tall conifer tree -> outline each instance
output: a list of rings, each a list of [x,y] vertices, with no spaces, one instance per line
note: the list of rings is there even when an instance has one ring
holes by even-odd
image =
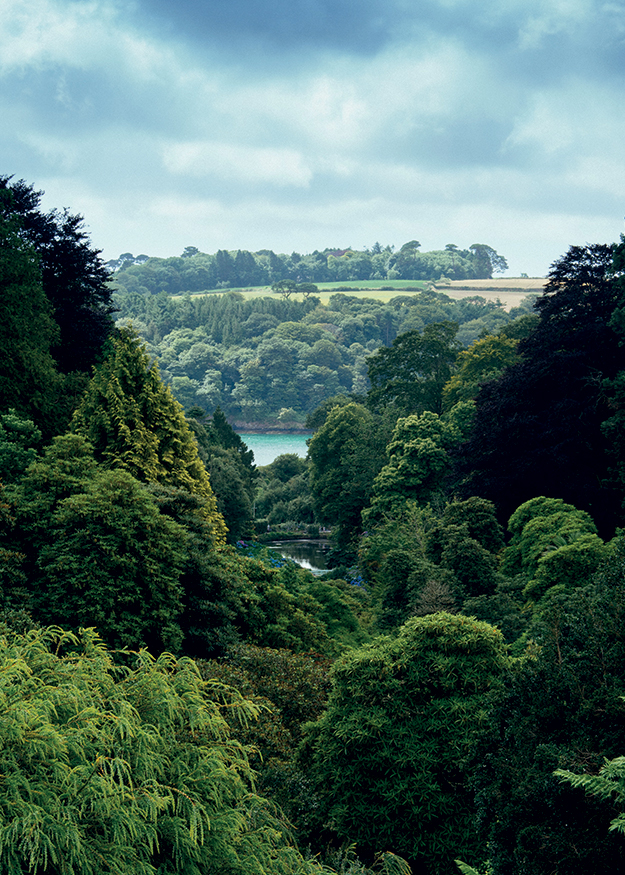
[[[156,364],[151,365],[148,354],[134,332],[124,328],[112,342],[112,349],[105,361],[97,368],[73,420],[73,430],[89,439],[94,446],[96,458],[108,467],[125,469],[142,482],[155,482],[184,489],[204,499],[203,515],[210,523],[217,542],[224,542],[227,527],[218,509],[207,471],[199,456],[196,442],[186,422],[182,408],[161,380]]]
[[[3,409],[13,408],[21,414],[36,416],[40,422],[50,416],[51,396],[60,388],[61,378],[57,371],[50,349],[58,334],[58,328],[52,318],[52,308],[43,291],[37,255],[30,245],[21,238],[18,222],[8,221],[0,216],[0,287],[2,291],[2,319],[0,323],[0,404]],[[0,203],[4,194],[0,190]]]

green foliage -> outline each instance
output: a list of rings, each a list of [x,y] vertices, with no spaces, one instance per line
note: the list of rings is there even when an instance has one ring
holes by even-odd
[[[510,518],[508,528],[512,537],[502,556],[502,571],[508,575],[523,574],[528,582],[524,593],[537,602],[550,587],[560,585],[566,587],[581,585],[589,581],[602,560],[606,558],[609,550],[596,533],[596,527],[590,515],[561,500],[540,496],[522,504]]]
[[[364,525],[369,525],[382,514],[396,512],[406,501],[410,500],[422,505],[428,502],[442,487],[444,479],[450,469],[450,462],[447,450],[455,443],[456,430],[432,411],[425,411],[398,420],[386,450],[388,461],[373,482],[371,508],[363,512]]]
[[[279,422],[282,410],[294,410],[290,420],[301,421],[327,400],[342,396],[349,400],[361,400],[369,388],[367,357],[382,345],[389,346],[399,334],[416,330],[420,333],[433,322],[455,321],[463,326],[463,341],[470,342],[485,330],[493,331],[511,317],[497,303],[477,297],[455,301],[442,293],[423,291],[416,295],[403,294],[386,302],[339,293],[332,295],[326,307],[313,297],[306,300],[245,296],[232,292],[171,300],[166,294],[125,293],[116,296],[121,325],[131,322],[150,344],[150,352],[158,358],[162,375],[186,409],[196,405],[211,411],[219,405],[231,421],[239,423]],[[315,419],[308,427],[317,428],[321,423]],[[188,265],[191,259],[184,258],[179,263]]]
[[[380,629],[393,628],[406,621],[409,616],[421,616],[440,611],[460,611],[467,615],[474,615],[500,626],[508,639],[518,637],[524,625],[519,622],[520,606],[509,591],[509,584],[498,572],[498,554],[503,544],[502,530],[496,519],[495,508],[490,502],[475,497],[464,502],[454,501],[446,504],[441,513],[428,506],[420,508],[409,501],[384,518],[361,539],[359,550],[359,559],[365,575],[373,586],[373,606],[376,623]]]
[[[214,412],[212,420],[207,421],[203,410],[195,406],[188,413],[188,424],[196,439],[200,458],[206,467],[210,477],[211,487],[216,497],[218,510],[223,516],[228,530],[227,535],[228,543],[233,544],[243,537],[250,537],[253,529],[253,505],[255,497],[257,472],[253,453],[231,427],[219,406]]]
[[[284,454],[277,457],[271,464],[260,469],[260,476],[256,501],[257,518],[264,519],[272,526],[290,522],[299,528],[313,523],[315,519],[313,500],[309,484],[309,466],[307,462],[295,454]]]
[[[183,488],[206,499],[203,511],[214,530],[216,541],[225,539],[225,524],[218,510],[206,470],[198,455],[197,445],[187,424],[181,407],[161,380],[155,365],[150,366],[148,355],[132,332],[123,329],[114,341],[110,356],[97,368],[73,420],[74,431],[87,437],[93,445],[96,457],[107,467],[125,469],[142,482],[157,482]]]
[[[52,308],[43,290],[40,269],[36,253],[25,240],[15,219],[8,220],[2,216],[7,210],[8,192],[2,189],[0,177],[0,285],[2,289],[3,317],[0,326],[0,409],[14,408],[21,416],[35,417],[40,425],[50,427],[54,418],[54,405],[62,386],[62,381],[51,353],[52,344],[58,340],[59,331],[52,314]]]
[[[6,413],[0,415],[0,482],[6,484],[18,480],[24,473],[29,464],[35,460],[42,435],[32,420],[21,418],[13,408]]]
[[[446,321],[425,326],[423,332],[409,331],[396,338],[390,348],[382,346],[369,360],[368,375],[372,386],[367,399],[373,408],[393,403],[408,413],[427,411],[442,412],[442,389],[451,376],[451,368],[457,356],[458,348],[455,338],[458,327],[457,323]]]
[[[508,366],[497,379],[484,383],[476,399],[476,413],[471,435],[456,455],[458,488],[462,496],[477,494],[495,502],[501,519],[507,519],[523,502],[541,495],[556,497],[591,514],[602,537],[610,537],[622,520],[622,491],[613,475],[618,465],[618,442],[615,435],[606,437],[602,424],[614,416],[619,400],[611,400],[606,381],[614,380],[625,368],[625,349],[612,319],[622,291],[613,264],[613,245],[575,246],[552,266],[544,293],[534,304],[540,320],[532,332],[518,342],[519,361]],[[616,454],[609,455],[610,441]]]
[[[291,875],[317,871],[288,842],[288,832],[268,803],[253,792],[252,776],[244,749],[232,736],[231,727],[254,718],[258,708],[216,682],[202,681],[193,663],[164,654],[156,661],[146,651],[129,655],[130,667],[121,670],[92,631],[85,631],[77,638],[57,629],[0,637],[0,691],[3,701],[1,761],[4,789],[0,802],[0,869],[9,875],[73,872],[82,875],[200,875]]]
[[[108,265],[116,271],[115,280],[117,287],[125,291],[145,295],[155,295],[163,291],[172,294],[227,288],[272,285],[272,289],[287,300],[295,291],[307,296],[316,294],[318,282],[397,279],[437,280],[443,275],[455,279],[489,278],[507,268],[506,260],[487,244],[474,244],[466,250],[449,243],[444,249],[420,253],[418,241],[409,241],[394,254],[392,245],[383,248],[378,244],[364,251],[328,249],[304,255],[296,253],[278,255],[269,249],[254,253],[244,250],[230,251],[220,250],[212,255],[198,251],[195,247],[187,247],[181,257],[161,258],[124,254]]]
[[[492,335],[474,341],[469,348],[460,352],[457,358],[455,372],[442,389],[443,407],[448,410],[460,401],[466,401],[475,398],[479,391],[480,384],[498,377],[505,368],[516,363],[519,359],[516,349],[518,341],[502,334]]]
[[[479,744],[494,731],[491,712],[502,691],[502,683],[508,664],[502,637],[496,629],[469,618],[442,613],[409,620],[394,638],[384,637],[338,661],[332,672],[333,687],[324,717],[307,728],[307,746],[301,754],[320,796],[321,818],[340,839],[350,837],[361,849],[391,848],[431,874],[448,872],[453,852],[480,859],[480,845],[474,829],[470,781]]]
[[[605,760],[620,755],[625,727],[625,710],[622,697],[625,692],[625,646],[624,631],[625,603],[623,547],[620,539],[593,583],[570,590],[555,588],[548,592],[525,637],[530,645],[500,705],[501,732],[498,741],[484,751],[480,768],[476,772],[477,798],[484,841],[488,846],[493,875],[521,875],[529,871],[538,875],[566,872],[575,875],[592,875],[620,871],[625,863],[623,843],[607,830],[617,813],[612,806],[591,797],[586,798],[552,776],[556,768],[579,774],[598,772]]]
[[[331,410],[324,424],[314,435],[310,442],[309,455],[311,462],[310,485],[320,521],[329,522],[338,527],[338,542],[340,547],[346,547],[361,527],[361,512],[368,503],[374,479],[381,467],[383,447],[386,443],[383,424],[364,406],[352,403]]]
[[[9,538],[24,555],[32,610],[40,622],[61,624],[69,627],[96,626],[104,638],[114,646],[136,646],[142,644],[179,651],[182,637],[178,620],[183,606],[179,580],[184,560],[186,530],[161,513],[146,488],[123,470],[108,471],[96,464],[84,439],[75,435],[57,438],[41,459],[32,465],[19,486],[9,492],[15,509],[15,530]]]
[[[65,386],[70,392],[53,400],[62,408],[56,411],[57,422],[62,421],[64,428],[71,413],[66,407],[77,375],[80,380],[100,358],[105,341],[113,329],[111,296],[112,290],[108,282],[109,272],[101,260],[99,251],[92,247],[85,231],[82,216],[70,214],[68,210],[42,212],[40,205],[43,192],[37,191],[23,180],[13,182],[9,176],[0,176],[0,217],[15,230],[19,229],[20,249],[32,248],[36,254],[38,275],[44,295],[52,308],[52,315],[58,329],[51,351],[60,373],[74,375]],[[47,306],[33,314],[32,330],[39,328],[44,332],[40,342],[50,338],[49,329],[43,322],[48,313]],[[40,302],[40,291],[30,288],[34,302]]]
[[[233,648],[222,661],[199,662],[201,675],[207,679],[215,679],[232,686],[261,707],[258,719],[239,729],[238,738],[255,749],[251,761],[258,774],[260,792],[267,794],[277,801],[295,825],[305,824],[311,802],[312,788],[309,779],[294,765],[294,755],[302,734],[302,725],[307,721],[317,719],[325,707],[330,684],[328,676],[329,660],[318,656],[295,654],[287,650],[244,645]]]
[[[583,789],[588,794],[601,800],[612,801],[621,809],[625,800],[625,757],[620,756],[604,763],[597,775],[585,774],[581,775],[562,769],[555,770],[554,775],[574,787]],[[610,830],[615,830],[621,833],[625,833],[625,815],[622,811],[610,824]]]

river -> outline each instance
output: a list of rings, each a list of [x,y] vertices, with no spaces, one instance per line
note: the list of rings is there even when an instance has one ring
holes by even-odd
[[[327,570],[326,555],[330,547],[330,541],[322,539],[303,539],[296,541],[291,540],[283,541],[275,541],[267,544],[285,557],[293,559],[300,566],[316,574],[320,574]]]
[[[312,436],[312,432],[301,434],[279,434],[247,433],[239,432],[239,436],[253,453],[256,466],[264,466],[270,464],[277,456],[288,453],[293,453],[303,458],[307,456],[307,448],[306,441]]]

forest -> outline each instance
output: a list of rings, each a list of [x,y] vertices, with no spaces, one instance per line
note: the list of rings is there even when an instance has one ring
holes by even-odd
[[[3,300],[0,382],[0,732],[0,870],[11,875],[374,875],[565,875],[596,875],[625,869],[625,509],[625,242],[575,246],[552,264],[543,296],[511,313],[481,300],[456,301],[426,290],[381,304],[336,294],[326,309],[312,296],[243,300],[233,291],[197,298],[120,291],[76,214],[41,208],[41,195],[31,184],[0,176],[0,284]],[[313,431],[307,460],[286,454],[262,469],[232,425],[241,384],[267,417],[288,408]],[[331,571],[316,577],[268,548],[258,535],[268,521],[332,528]],[[309,395],[292,389],[311,366],[338,375],[327,392]],[[199,391],[211,371],[221,374],[221,395]]]

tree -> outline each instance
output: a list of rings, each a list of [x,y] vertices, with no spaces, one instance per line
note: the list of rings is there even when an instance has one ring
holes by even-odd
[[[74,628],[94,626],[110,645],[116,647],[148,646],[158,651],[180,652],[183,638],[179,622],[183,604],[183,591],[179,581],[185,560],[186,531],[168,517],[162,515],[146,488],[124,470],[100,471],[80,492],[61,500],[47,523],[48,542],[39,550],[33,596],[34,612],[40,622]]]
[[[293,293],[297,291],[297,284],[295,280],[289,279],[282,279],[272,284],[272,291],[282,296],[287,301]]]
[[[444,386],[442,392],[444,410],[449,410],[456,403],[473,399],[477,396],[481,384],[500,376],[506,368],[518,362],[517,340],[500,333],[475,340],[468,349],[460,351],[457,358],[455,372]]]
[[[484,244],[474,244],[469,247],[469,250],[472,254],[475,267],[476,278],[484,278],[491,279],[494,273],[502,273],[508,269],[508,264],[505,258],[497,253],[492,247]]]
[[[384,636],[344,657],[331,671],[332,687],[326,713],[314,724],[307,726],[307,743],[301,758],[319,796],[320,818],[340,840],[353,840],[361,850],[372,852],[381,847],[392,847],[420,871],[435,875],[449,872],[452,858],[459,853],[477,863],[483,853],[474,827],[471,778],[480,744],[493,732],[492,709],[503,692],[502,681],[509,665],[502,637],[496,629],[473,619],[444,613],[409,620],[395,637]]]
[[[94,461],[90,445],[80,435],[59,436],[27,470],[19,483],[7,489],[7,498],[11,501],[14,520],[4,533],[6,546],[21,553],[25,582],[19,586],[28,600],[25,604],[38,622],[59,624],[68,627],[95,626],[111,646],[148,646],[180,651],[182,636],[179,622],[184,594],[179,582],[186,558],[186,531],[161,512],[147,489],[124,470],[106,470]]]
[[[451,367],[457,357],[458,347],[454,340],[458,327],[457,323],[447,321],[427,325],[423,331],[409,331],[399,335],[390,348],[382,347],[369,358],[368,374],[372,387],[368,396],[368,403],[374,408],[394,403],[407,413],[417,413],[428,410],[438,413],[442,412],[442,389],[451,376]]]
[[[52,346],[58,341],[59,329],[52,317],[52,308],[43,290],[37,254],[31,245],[23,239],[17,217],[4,218],[10,198],[9,193],[2,189],[0,176],[0,286],[2,290],[2,319],[0,325],[0,404],[3,409],[13,408],[21,415],[36,417],[40,423],[50,427],[62,382],[51,352]]]
[[[528,582],[522,592],[537,603],[552,586],[571,589],[589,582],[602,561],[608,557],[610,550],[598,536],[596,527],[589,514],[565,503],[560,499],[551,499],[541,496],[522,504],[510,518],[508,529],[511,534],[511,539],[502,556],[501,570],[510,575],[523,574]]]
[[[349,545],[353,537],[361,529],[361,512],[369,502],[373,481],[381,466],[385,437],[373,414],[363,406],[352,402],[347,405],[332,407],[325,422],[314,435],[309,446],[311,465],[309,481],[320,519],[338,526],[338,542],[343,549]]]
[[[212,524],[216,541],[223,541],[226,533],[223,517],[218,511],[206,469],[198,455],[198,449],[181,407],[159,376],[156,364],[150,365],[148,355],[133,332],[123,328],[112,343],[112,349],[106,360],[97,368],[73,420],[73,430],[89,439],[94,448],[96,459],[109,468],[123,468],[142,482],[157,482],[185,489],[204,498],[203,513]]]
[[[602,424],[611,413],[603,382],[625,369],[625,349],[610,322],[620,294],[612,272],[613,246],[574,247],[551,268],[544,295],[535,303],[541,319],[535,330],[517,346],[522,361],[508,368],[501,377],[483,386],[476,400],[476,412],[473,431],[468,441],[459,449],[457,471],[460,491],[464,495],[479,495],[494,502],[503,521],[522,503],[540,494],[560,499],[592,514],[600,533],[611,535],[620,520],[620,490],[608,482],[610,443],[602,432]]]
[[[200,456],[210,475],[211,487],[216,497],[218,510],[223,515],[228,531],[227,537],[228,543],[236,543],[240,538],[249,536],[253,527],[253,503],[255,498],[257,471],[254,462],[254,454],[230,425],[221,409],[217,407],[210,422],[205,421],[205,413],[201,408],[193,407],[188,413],[188,423],[196,439]]]
[[[42,436],[41,431],[37,428],[32,420],[24,419],[17,415],[16,411],[11,409],[6,414],[0,414],[0,482],[6,484],[18,481],[31,463],[35,460]]]
[[[371,508],[363,512],[366,526],[382,513],[393,514],[407,501],[414,501],[421,505],[428,502],[436,492],[440,491],[450,466],[447,449],[454,443],[457,436],[453,428],[433,412],[427,410],[419,415],[412,415],[398,420],[386,450],[388,461],[373,481]]]
[[[76,636],[56,628],[20,635],[5,633],[0,641],[0,684],[4,704],[1,737],[0,768],[5,789],[0,800],[1,824],[0,869],[8,875],[72,872],[80,875],[181,875],[191,872],[218,875],[312,875],[321,868],[313,862],[307,863],[289,841],[287,826],[253,790],[253,777],[244,748],[235,739],[236,726],[254,718],[259,709],[222,683],[202,680],[195,665],[188,659],[176,660],[168,653],[155,659],[146,651],[126,654],[127,665],[123,670],[91,629]]]
[[[573,875],[601,875],[622,870],[625,863],[625,847],[619,837],[607,831],[617,812],[613,806],[580,793],[561,783],[553,774],[557,768],[577,773],[596,773],[606,761],[620,755],[625,728],[624,619],[625,604],[623,544],[619,545],[594,580],[572,590],[549,591],[524,638],[531,643],[499,704],[495,719],[501,727],[498,737],[483,752],[481,766],[475,771],[476,799],[484,844],[488,847],[492,875],[550,875],[557,871]]]
[[[99,251],[92,248],[83,227],[82,216],[70,214],[68,210],[41,212],[40,205],[43,192],[37,191],[23,180],[12,182],[10,176],[0,176],[0,214],[6,221],[15,220],[19,225],[19,232],[25,242],[33,247],[37,255],[43,291],[52,308],[52,315],[59,329],[59,335],[54,337],[51,352],[60,371],[65,374],[76,371],[87,372],[100,358],[104,343],[113,330],[112,311],[112,290],[109,284],[109,272],[100,257]],[[44,336],[50,337],[46,329]]]

